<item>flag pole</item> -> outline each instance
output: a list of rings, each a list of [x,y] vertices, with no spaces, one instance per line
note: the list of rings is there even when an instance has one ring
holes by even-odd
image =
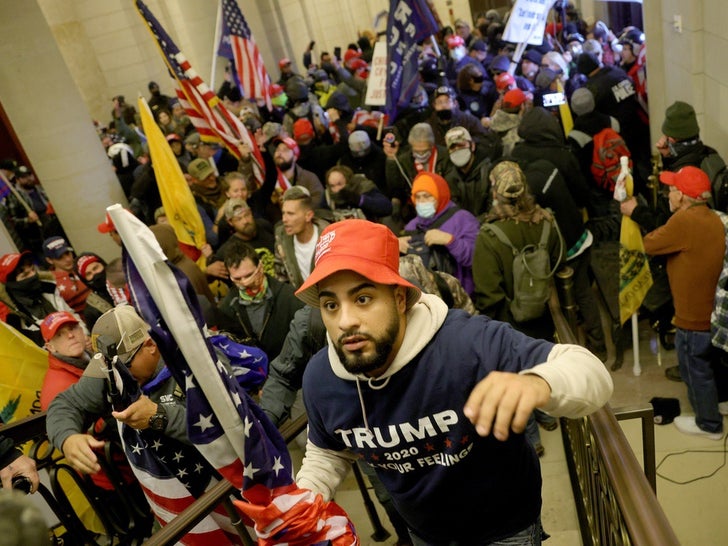
[[[12,183],[5,177],[4,173],[0,172],[0,177],[10,190],[19,202],[24,208],[28,214],[34,212],[24,199],[22,197]],[[38,226],[43,226],[39,216],[36,222]]]
[[[634,313],[631,317],[632,338],[633,344],[633,376],[640,376],[642,372],[640,361],[639,348],[638,323],[638,314]]]
[[[214,92],[217,60],[218,57],[217,52],[218,45],[220,40],[222,15],[222,2],[220,1],[218,5],[213,46],[211,68],[210,87]]]

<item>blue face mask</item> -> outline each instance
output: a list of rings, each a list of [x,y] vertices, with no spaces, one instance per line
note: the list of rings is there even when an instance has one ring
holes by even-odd
[[[436,204],[433,202],[425,202],[421,203],[416,203],[415,207],[418,216],[426,219],[431,218],[435,215],[436,209]]]

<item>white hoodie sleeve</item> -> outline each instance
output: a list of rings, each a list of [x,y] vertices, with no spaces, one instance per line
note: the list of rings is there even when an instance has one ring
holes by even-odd
[[[356,455],[347,451],[337,451],[325,449],[315,445],[309,440],[306,446],[305,454],[301,468],[296,477],[296,482],[299,487],[311,490],[322,495],[325,501],[331,500],[340,484],[351,468],[351,464],[357,459]]]
[[[575,418],[587,415],[597,410],[607,403],[613,391],[613,383],[610,375],[601,361],[586,349],[578,345],[556,344],[550,352],[546,362],[519,373],[537,375],[547,381],[551,388],[551,397],[549,403],[541,408],[553,416]]]

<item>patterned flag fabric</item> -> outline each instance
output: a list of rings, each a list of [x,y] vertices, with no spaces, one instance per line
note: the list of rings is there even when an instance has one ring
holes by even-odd
[[[6,197],[11,193],[10,183],[0,172],[0,201]]]
[[[194,447],[148,429],[139,431],[119,422],[119,431],[126,456],[154,513],[163,526],[186,509],[206,490],[219,481],[220,476]],[[243,544],[223,509],[218,508],[190,531],[180,542],[187,546]],[[115,401],[116,410],[126,407],[141,397],[142,391],[125,366],[116,366],[112,370],[119,394]]]
[[[417,43],[435,34],[438,28],[431,11],[425,0],[391,0],[387,30],[388,62],[389,67],[387,91],[386,108],[390,120],[395,120],[398,112],[408,106],[417,88],[419,80],[418,69],[418,53]]]
[[[637,312],[652,284],[652,279],[639,225],[627,216],[623,214],[620,235],[620,248],[619,252],[620,266],[619,303],[621,324],[624,324],[633,314]],[[625,178],[625,187],[628,197],[633,196],[633,180],[630,173]]]
[[[199,212],[193,195],[177,160],[161,130],[154,120],[152,113],[144,97],[139,97],[138,106],[143,128],[147,137],[150,156],[162,202],[166,215],[180,243],[200,249],[206,244],[204,225]]]
[[[254,40],[250,29],[238,5],[236,0],[222,0],[222,33],[218,54],[231,60],[240,85],[242,95],[255,100],[263,100],[267,106],[268,110],[272,110],[271,95],[271,83],[258,48]]]
[[[191,121],[204,140],[221,141],[236,158],[240,159],[241,155],[238,145],[245,144],[251,149],[254,181],[258,186],[262,185],[264,174],[262,157],[256,143],[240,120],[229,112],[195,70],[142,0],[136,0],[136,7],[156,40],[168,67],[180,86],[175,92]]]
[[[209,463],[225,478],[241,491],[244,501],[235,502],[238,508],[254,522],[260,546],[271,546],[277,544],[346,546],[359,544],[351,524],[342,509],[307,490],[299,489],[294,482],[291,461],[285,444],[277,429],[248,395],[228,368],[221,364],[207,338],[203,335],[204,323],[189,281],[176,273],[168,264],[151,232],[139,220],[124,214],[120,206],[114,205],[109,211],[121,236],[130,259],[125,262],[135,303],[141,315],[152,326],[155,338],[168,366],[180,385],[185,385],[189,438]]]

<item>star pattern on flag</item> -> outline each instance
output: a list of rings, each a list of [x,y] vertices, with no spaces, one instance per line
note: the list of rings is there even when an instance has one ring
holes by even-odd
[[[197,423],[194,423],[194,425],[200,427],[202,433],[209,428],[213,428],[213,422],[212,424],[213,415],[205,416],[200,413],[200,417]]]
[[[250,431],[253,425],[252,421],[246,416],[244,420],[244,436],[247,438],[251,437],[250,436]]]
[[[255,468],[253,467],[253,463],[252,462],[250,463],[244,467],[244,471],[243,473],[244,477],[246,477],[252,480],[255,474],[256,473],[261,469],[259,468]]]
[[[276,474],[276,476],[277,476],[280,470],[284,470],[285,468],[281,461],[281,457],[276,456],[275,458],[274,456],[274,463],[272,469]]]
[[[173,458],[175,462],[179,463],[184,457],[184,455],[180,452],[178,451],[177,453],[176,451]]]

